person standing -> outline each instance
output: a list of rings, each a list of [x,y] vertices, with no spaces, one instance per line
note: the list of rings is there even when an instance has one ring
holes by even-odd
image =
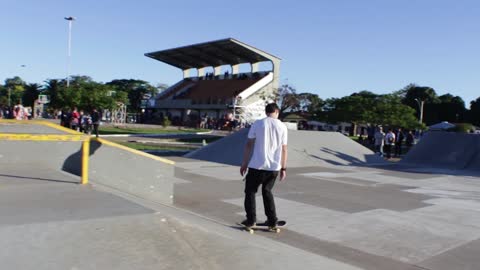
[[[99,131],[100,118],[100,114],[95,107],[93,110],[91,114],[91,119],[93,126],[94,132],[97,138],[99,137]]]
[[[385,136],[385,144],[384,146],[386,154],[387,159],[390,159],[391,157],[392,146],[393,148],[395,144],[395,135],[391,129],[390,128]]]
[[[375,134],[374,133],[375,147],[375,151],[381,156],[385,155],[384,154],[383,147],[384,149],[385,134],[382,127],[378,127],[378,128]]]
[[[244,205],[246,213],[246,219],[241,223],[248,228],[256,225],[256,204],[255,195],[260,185],[262,186],[262,194],[265,213],[267,217],[267,226],[272,230],[276,229],[277,220],[276,209],[272,189],[279,174],[282,182],[286,177],[287,147],[287,142],[288,134],[286,126],[278,119],[279,113],[279,107],[276,103],[271,103],[266,106],[265,110],[267,117],[256,121],[251,127],[248,134],[248,140],[245,147],[243,159],[240,170],[240,174],[244,176],[248,169],[245,179],[245,198]]]
[[[415,139],[414,136],[413,132],[410,130],[407,135],[406,138],[406,142],[407,150],[411,150],[410,149],[413,145]]]
[[[80,116],[79,112],[78,112],[76,107],[74,107],[72,112],[71,117],[70,123],[71,129],[78,131],[79,131],[80,120]]]
[[[400,157],[402,153],[402,143],[405,137],[405,136],[401,128],[399,128],[396,133],[395,150],[395,155],[396,157]]]

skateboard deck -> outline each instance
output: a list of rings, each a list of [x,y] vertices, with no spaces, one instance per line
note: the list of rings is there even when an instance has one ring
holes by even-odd
[[[247,227],[240,223],[236,223],[239,225],[245,230],[252,234],[256,231],[254,230],[262,230],[271,232],[280,233],[281,229],[279,228],[278,227],[282,227],[286,225],[286,221],[282,220],[278,221],[277,220],[277,228],[273,229],[273,230],[269,228],[266,222],[258,223],[256,225],[251,227]]]

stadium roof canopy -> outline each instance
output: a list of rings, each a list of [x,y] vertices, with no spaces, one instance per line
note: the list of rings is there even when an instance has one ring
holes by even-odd
[[[281,60],[279,58],[249,45],[232,38],[218,40],[186,46],[154,52],[148,53],[144,55],[184,70],[192,68],[215,67],[225,65],[233,65],[245,63],[254,63],[268,61]]]

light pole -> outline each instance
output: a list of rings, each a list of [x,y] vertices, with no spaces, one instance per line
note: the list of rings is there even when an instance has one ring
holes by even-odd
[[[68,21],[68,39],[67,58],[67,87],[69,87],[70,77],[70,67],[71,49],[71,39],[72,25],[74,20],[76,20],[76,18],[71,16],[69,17],[65,17],[64,19]]]
[[[416,100],[419,107],[420,112],[419,119],[419,120],[420,125],[423,121],[423,114],[424,102],[426,101],[422,100],[421,100],[417,98],[415,98],[415,102]]]

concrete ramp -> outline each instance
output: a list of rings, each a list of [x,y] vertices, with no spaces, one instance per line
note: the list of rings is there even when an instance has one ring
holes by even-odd
[[[91,142],[90,171],[90,177],[92,182],[108,186],[127,193],[160,203],[168,204],[172,204],[174,199],[174,185],[178,183],[185,183],[186,181],[178,179],[174,177],[174,165],[159,161],[147,154],[120,146],[104,140]]]
[[[289,130],[288,153],[288,167],[306,167],[319,166],[342,165],[353,165],[360,166],[364,165],[383,164],[387,163],[381,158],[368,149],[337,132],[301,131]],[[242,160],[244,148],[247,140],[248,129],[242,129],[242,130],[197,150],[184,156],[188,158],[220,163],[237,166],[240,166]]]
[[[421,139],[419,143],[412,148],[400,163],[403,164],[455,170],[480,170],[480,136],[475,134],[468,134],[448,132],[429,132]]]
[[[67,174],[81,177],[82,141],[55,141],[54,136],[79,136],[76,132],[68,134],[72,130],[63,130],[55,126],[51,127],[41,124],[35,124],[33,121],[29,123],[0,123],[0,133],[7,134],[27,134],[44,135],[40,140],[32,141],[27,138],[23,140],[0,140],[0,174],[18,179],[35,179],[47,181],[64,182],[61,176]],[[104,140],[92,140],[90,144],[89,169],[89,177],[91,182],[101,184],[137,196],[157,202],[169,204],[173,202],[173,187],[175,183],[186,182],[174,178],[174,163],[167,160],[138,151]],[[70,182],[76,178],[64,177]]]

